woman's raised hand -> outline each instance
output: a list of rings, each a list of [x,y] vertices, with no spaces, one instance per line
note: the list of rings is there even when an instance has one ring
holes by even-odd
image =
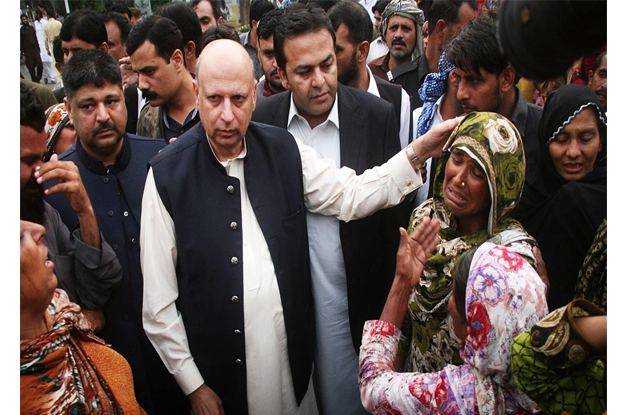
[[[427,259],[440,241],[438,234],[440,227],[438,220],[426,217],[409,236],[404,228],[400,228],[401,237],[397,256],[396,273],[395,278],[408,285],[412,288],[416,285],[419,280],[424,268]]]

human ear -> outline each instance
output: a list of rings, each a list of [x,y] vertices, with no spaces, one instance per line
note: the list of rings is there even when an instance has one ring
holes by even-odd
[[[516,74],[515,70],[510,66],[509,66],[504,69],[500,75],[501,79],[500,88],[503,93],[507,92],[515,86],[515,82]]]
[[[357,45],[356,50],[356,57],[358,62],[360,63],[364,61],[366,61],[368,54],[369,53],[370,45],[368,41],[362,41],[361,43]]]
[[[289,81],[285,72],[282,68],[279,67],[277,68],[283,88],[288,89],[290,89]]]

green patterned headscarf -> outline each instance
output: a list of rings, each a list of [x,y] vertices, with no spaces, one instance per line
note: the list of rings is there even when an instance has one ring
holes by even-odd
[[[431,310],[447,297],[451,289],[452,275],[451,269],[459,256],[472,247],[489,239],[495,243],[502,243],[499,233],[506,230],[515,232],[523,239],[531,239],[517,221],[513,219],[514,212],[519,202],[524,183],[525,171],[525,160],[522,140],[519,132],[511,122],[497,113],[481,112],[472,112],[465,117],[452,133],[443,150],[434,179],[433,188],[433,197],[414,210],[410,220],[408,232],[411,233],[425,216],[438,219],[441,226],[439,233],[441,240],[436,252],[428,258],[421,281],[415,288],[420,294],[419,300],[425,308]],[[468,235],[458,236],[456,220],[445,204],[443,194],[443,186],[448,160],[454,147],[464,151],[481,166],[487,176],[491,198],[491,203],[487,228]]]
[[[451,154],[451,149],[458,148],[465,152],[481,166],[487,176],[491,198],[491,204],[487,231],[490,236],[507,227],[519,202],[524,183],[525,171],[525,159],[521,135],[513,124],[500,114],[484,112],[472,112],[466,116],[451,135],[443,150],[434,179],[433,190],[433,197],[443,203],[443,186],[447,162]]]

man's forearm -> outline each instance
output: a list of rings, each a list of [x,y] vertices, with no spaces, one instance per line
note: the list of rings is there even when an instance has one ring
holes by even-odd
[[[101,249],[100,230],[92,207],[90,206],[86,211],[78,214],[79,223],[81,231],[81,238],[83,242],[98,249]]]

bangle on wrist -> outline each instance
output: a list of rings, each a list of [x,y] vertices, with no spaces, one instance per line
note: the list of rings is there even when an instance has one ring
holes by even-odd
[[[424,164],[420,161],[417,155],[415,154],[412,143],[410,143],[405,149],[406,153],[411,165],[415,171],[417,171],[422,168],[424,168]]]

